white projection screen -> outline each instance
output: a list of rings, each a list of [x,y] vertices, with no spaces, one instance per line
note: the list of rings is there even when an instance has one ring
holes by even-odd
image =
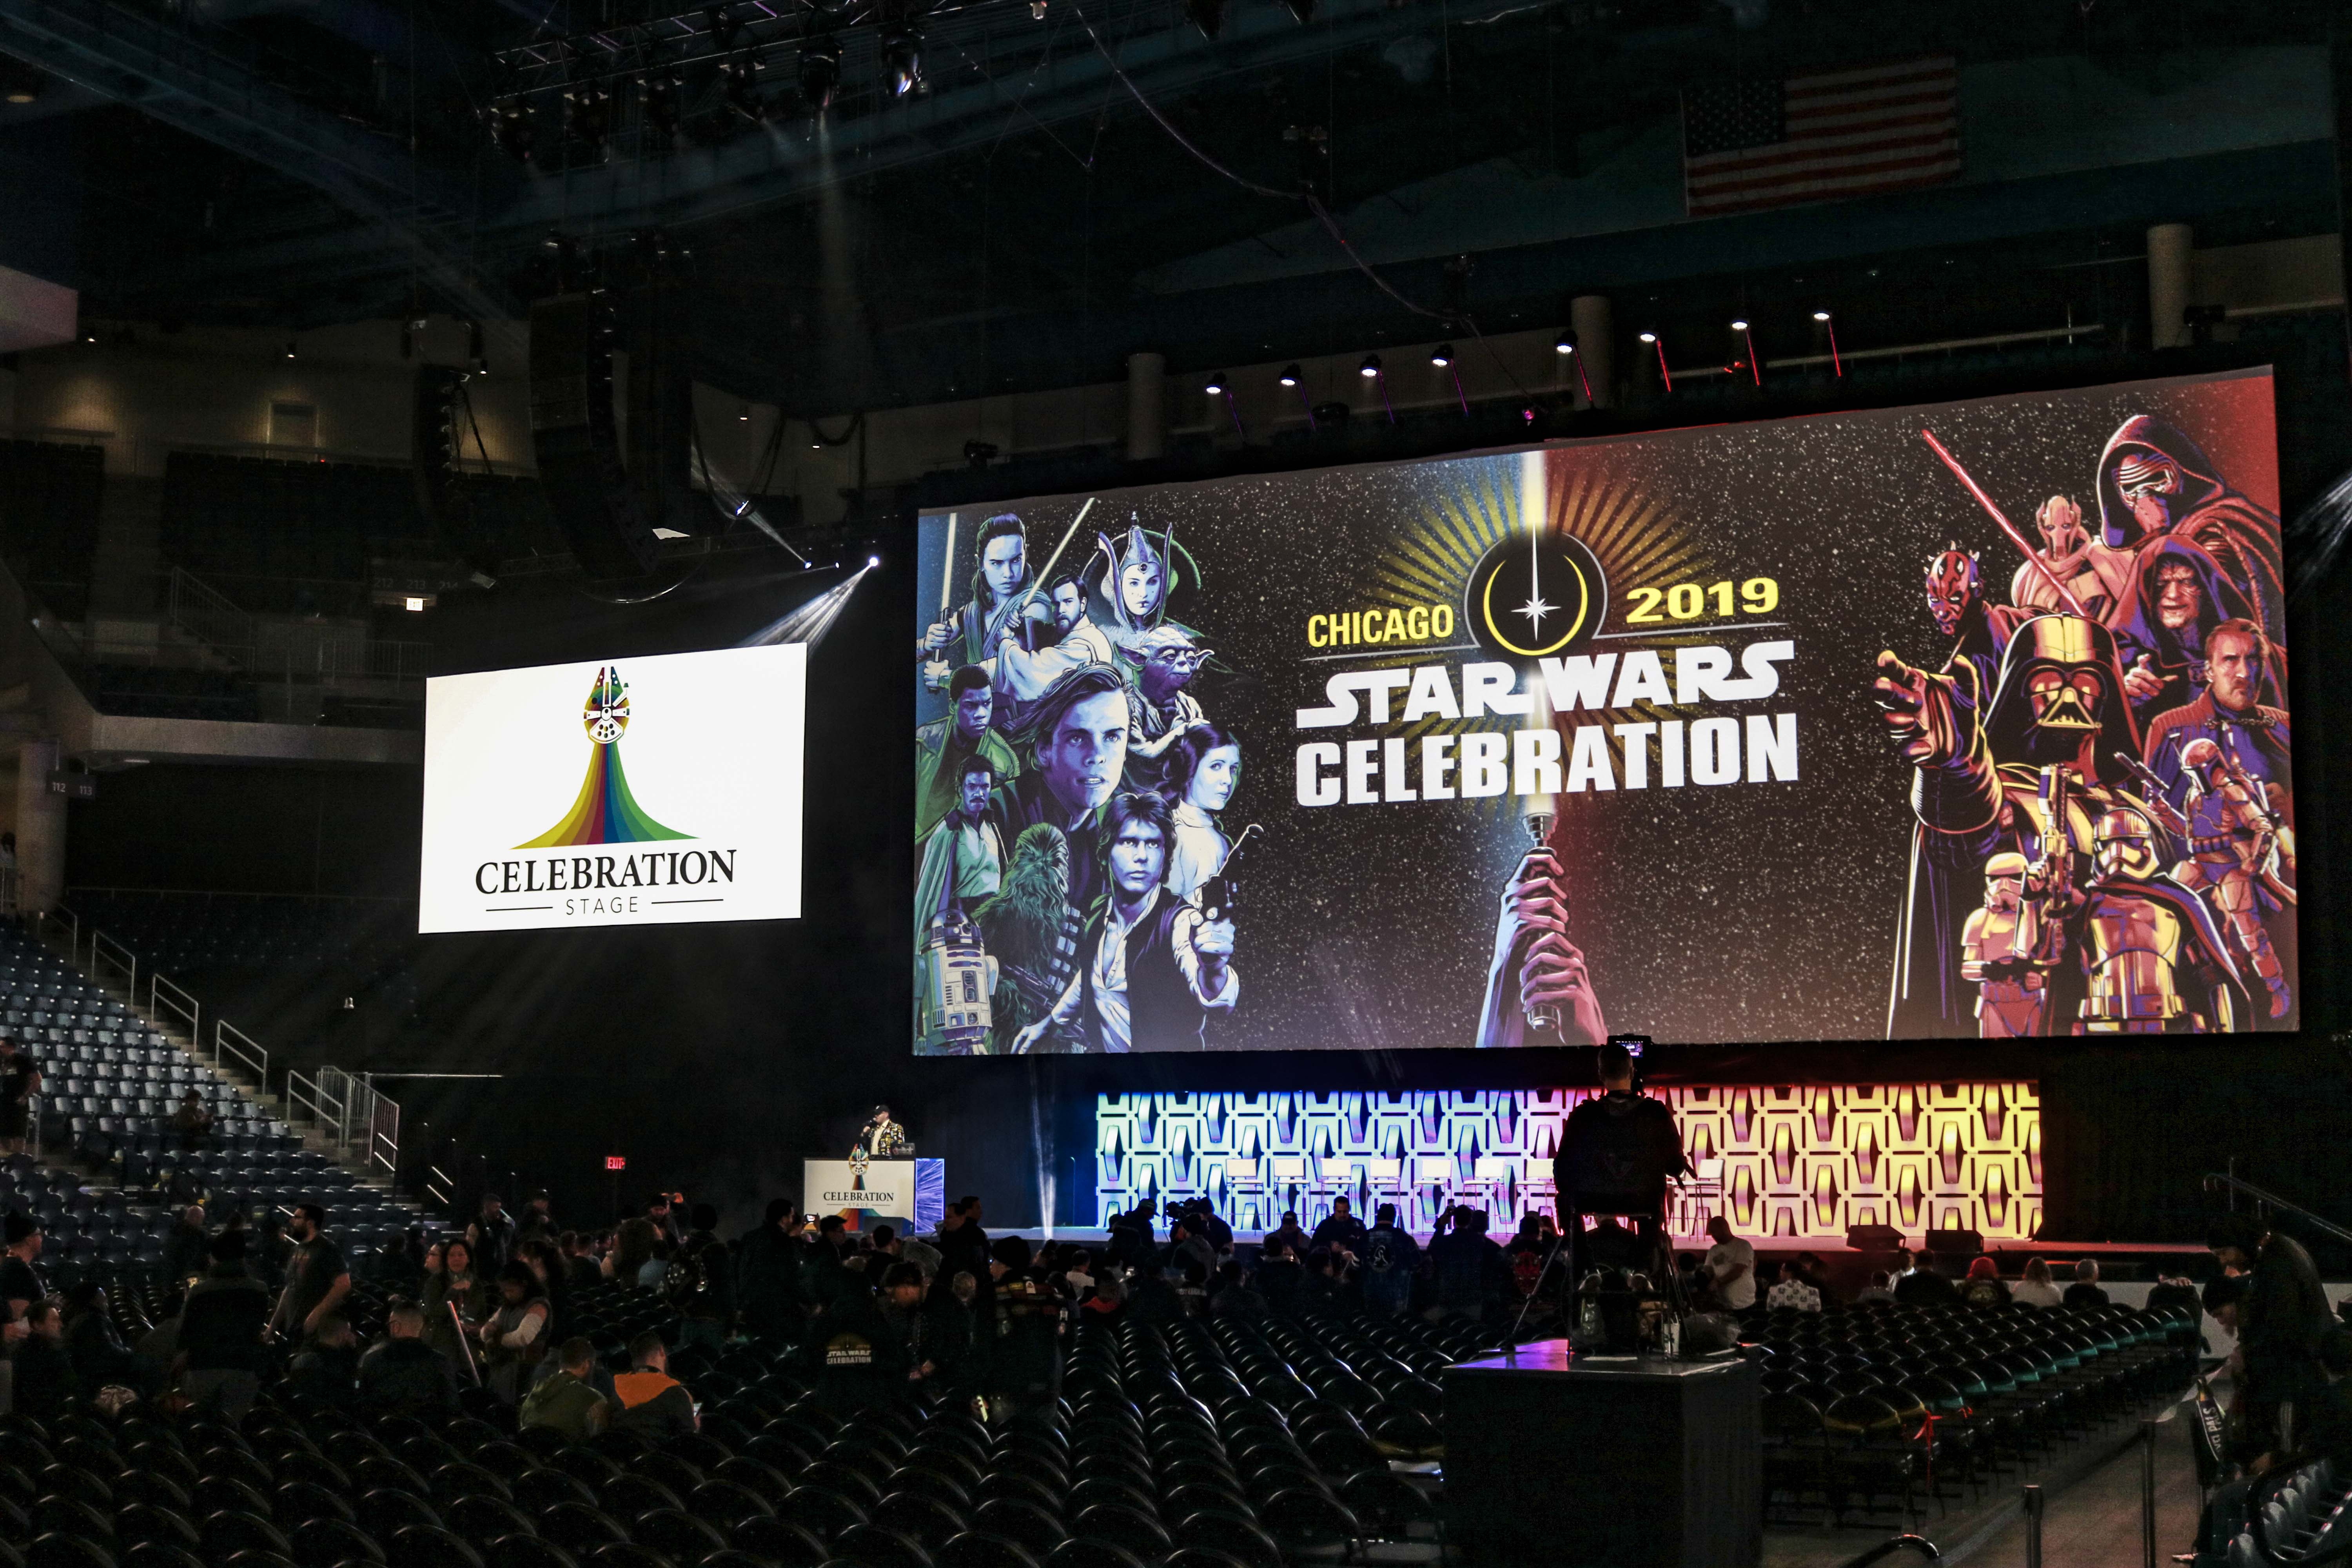
[[[800,914],[806,645],[786,645],[604,660],[450,676],[427,682],[419,932],[656,924],[795,918]]]

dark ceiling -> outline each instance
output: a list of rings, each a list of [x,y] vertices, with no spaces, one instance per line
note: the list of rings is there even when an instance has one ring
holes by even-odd
[[[1249,192],[1181,146],[1108,68],[1088,22],[1178,133],[1248,182],[1313,191],[1337,210],[1491,160],[1574,174],[1580,138],[1661,121],[1687,84],[1930,48],[1983,59],[2069,53],[2156,93],[2200,50],[2326,38],[2328,1],[1788,0],[1325,0],[1303,26],[1280,0],[1233,0],[1212,44],[1171,0],[994,0],[922,12],[917,0],[863,0],[826,12],[790,0],[694,7],[554,0],[0,0],[0,47],[47,73],[38,99],[0,112],[0,187],[43,219],[0,241],[0,258],[56,274],[61,248],[94,316],[299,326],[425,309],[518,314],[547,236],[559,230],[599,246],[660,225],[690,248],[694,316],[709,380],[807,413],[1104,378],[1129,348],[1162,347],[1178,363],[1343,348],[1422,326],[1331,255],[1331,270],[1252,315],[1151,297],[1136,280],[1150,268],[1297,222],[1298,201]],[[1416,303],[1475,311],[1484,325],[1542,323],[1575,279],[1559,267],[1484,267],[1451,282],[1435,258],[1393,274]],[[2253,187],[2220,219],[2258,232],[2333,226],[2333,215]],[[842,44],[842,87],[820,129],[798,84],[804,43],[823,35]],[[919,29],[926,83],[903,101],[882,89],[881,37],[894,24]],[[1708,264],[1617,262],[1662,284],[1702,277],[1706,299],[1747,285],[1738,255]],[[2112,228],[2092,212],[2040,225],[2070,265],[2097,259]],[[1907,272],[1906,244],[1853,245],[1847,263]],[[676,79],[675,130],[646,119],[646,79]],[[602,85],[614,97],[585,114],[564,100]]]

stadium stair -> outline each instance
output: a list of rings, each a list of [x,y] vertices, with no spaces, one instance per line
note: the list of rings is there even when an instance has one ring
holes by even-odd
[[[397,1195],[388,1182],[340,1157],[316,1130],[297,1128],[285,1100],[248,1075],[233,1070],[233,1058],[208,1061],[196,1040],[93,973],[14,928],[0,929],[0,1018],[42,1063],[45,1081],[39,1106],[42,1160],[16,1184],[67,1221],[58,1235],[77,1255],[123,1262],[158,1257],[172,1206],[202,1201],[218,1220],[237,1207],[253,1218],[307,1201],[321,1204],[348,1250],[369,1251],[425,1218],[416,1205]],[[192,1089],[215,1111],[215,1131],[193,1149],[168,1124],[176,1104]],[[139,1225],[76,1225],[72,1217],[84,1211],[118,1215]],[[67,1173],[67,1161],[104,1184],[92,1190]],[[106,1243],[108,1229],[137,1237],[129,1247]],[[100,1242],[94,1251],[77,1243],[85,1229]]]

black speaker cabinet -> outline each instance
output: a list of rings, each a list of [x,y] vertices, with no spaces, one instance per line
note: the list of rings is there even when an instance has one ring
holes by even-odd
[[[530,319],[530,412],[533,443],[543,490],[555,521],[583,569],[592,577],[613,579],[645,577],[655,571],[660,548],[625,466],[614,401],[613,352],[617,327],[612,297],[602,289],[558,296],[533,303]]]

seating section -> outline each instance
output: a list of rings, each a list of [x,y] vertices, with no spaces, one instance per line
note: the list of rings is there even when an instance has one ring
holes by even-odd
[[[249,679],[221,670],[99,662],[89,668],[89,699],[101,711],[127,716],[257,722],[263,718],[258,692]]]
[[[408,468],[338,462],[299,462],[194,452],[174,452],[167,458],[160,542],[164,558],[202,576],[250,613],[365,614],[371,558],[446,555],[416,508]],[[468,510],[467,530],[499,560],[563,551],[537,480],[468,474],[456,487]]]
[[[2352,1480],[2341,1476],[2331,1460],[2320,1459],[2297,1468],[2269,1492],[2255,1519],[2233,1540],[2229,1554],[2230,1568],[2268,1568],[2272,1565],[2343,1560],[2352,1548]]]
[[[2197,1325],[2187,1312],[2164,1315],[2116,1306],[2050,1310],[1874,1305],[1820,1313],[1776,1310],[1745,1352],[1763,1367],[1766,1479],[1772,1506],[1783,1519],[1891,1512],[1916,1520],[1924,1493],[1940,1502],[1959,1485],[1979,1489],[2005,1472],[2021,1472],[2114,1418],[2179,1395],[2196,1372]]]
[[[308,898],[71,889],[68,902],[88,929],[100,930],[170,975],[215,968],[280,968],[289,964],[320,965],[355,958],[371,959],[403,938],[414,936],[414,905],[403,903],[336,903]]]
[[[253,1217],[307,1200],[322,1203],[352,1242],[365,1248],[387,1239],[415,1220],[415,1213],[303,1145],[301,1138],[212,1067],[188,1055],[134,1013],[13,927],[0,927],[0,1023],[42,1064],[44,1087],[35,1104],[38,1146],[48,1163],[20,1155],[0,1173],[0,1205],[42,1215],[58,1252],[81,1261],[158,1260],[172,1204],[204,1203],[217,1222],[235,1207]],[[192,1089],[215,1114],[214,1131],[194,1145],[168,1124],[180,1100]],[[61,1166],[68,1157],[96,1167],[113,1180],[94,1188]]]
[[[956,1398],[839,1415],[816,1397],[801,1352],[760,1343],[681,1342],[685,1325],[656,1295],[611,1284],[569,1294],[557,1331],[589,1337],[607,1370],[620,1370],[632,1335],[654,1328],[676,1346],[669,1365],[701,1405],[702,1431],[661,1441],[624,1430],[572,1444],[544,1429],[518,1432],[514,1413],[470,1389],[459,1418],[366,1417],[277,1384],[236,1426],[134,1408],[120,1416],[0,1417],[0,1534],[35,1543],[78,1536],[133,1563],[382,1563],[393,1568],[726,1568],[854,1563],[873,1568],[1267,1568],[1339,1558],[1360,1542],[1413,1542],[1421,1550],[1391,1562],[1436,1557],[1431,1501],[1390,1467],[1351,1406],[1381,1404],[1381,1384],[1424,1400],[1444,1361],[1492,1347],[1474,1332],[1411,1325],[1315,1325],[1305,1364],[1284,1360],[1310,1342],[1305,1327],[1086,1320],[1074,1332],[1061,1406],[991,1428]],[[133,1342],[169,1304],[161,1283],[116,1272],[110,1294],[122,1338]],[[360,1277],[348,1309],[362,1334],[379,1330],[394,1281]],[[41,1562],[85,1561],[59,1541]],[[1339,1344],[1366,1358],[1361,1373],[1339,1361]]]

